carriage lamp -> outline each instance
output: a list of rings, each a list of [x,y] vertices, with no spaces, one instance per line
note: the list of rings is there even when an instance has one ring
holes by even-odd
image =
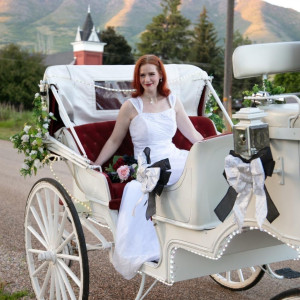
[[[42,80],[40,80],[39,89],[40,87],[40,95],[42,96],[46,96],[47,94],[47,82]]]
[[[238,119],[240,122],[233,127],[234,145],[234,151],[242,156],[247,159],[249,159],[259,151],[265,147],[270,146],[268,125],[267,123],[263,123],[261,119],[267,114],[264,111],[256,107],[249,107],[247,108],[243,108],[235,114],[234,113],[233,118]]]

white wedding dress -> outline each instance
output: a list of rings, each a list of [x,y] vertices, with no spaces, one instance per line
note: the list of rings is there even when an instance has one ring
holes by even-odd
[[[141,201],[139,205],[135,205],[143,195],[140,182],[134,180],[125,185],[119,213],[116,232],[115,247],[112,261],[115,268],[124,278],[129,279],[133,278],[138,270],[144,262],[149,261],[159,260],[160,256],[160,244],[155,229],[151,220],[146,221],[146,209],[145,200]],[[137,160],[139,154],[148,146],[151,150],[150,154],[151,164],[162,159],[169,158],[171,169],[171,174],[168,185],[174,184],[178,180],[182,173],[188,153],[188,151],[179,149],[172,143],[172,139],[175,134],[177,129],[175,107],[176,97],[171,94],[168,98],[170,105],[170,109],[157,113],[144,113],[142,99],[138,97],[129,99],[139,114],[132,120],[129,129],[134,147],[134,155]]]

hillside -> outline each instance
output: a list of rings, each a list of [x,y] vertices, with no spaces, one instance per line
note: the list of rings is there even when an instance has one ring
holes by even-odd
[[[92,17],[96,28],[102,30],[108,25],[116,27],[117,31],[122,34],[133,47],[138,40],[139,34],[145,30],[146,25],[151,22],[153,17],[161,13],[160,0],[37,0],[0,0],[0,46],[13,42],[35,50],[50,54],[59,52],[72,51],[70,43],[74,41],[77,27],[83,25],[87,12],[87,8],[90,3]],[[300,40],[300,13],[291,9],[281,8],[259,0],[237,0],[235,7],[235,16],[234,27],[255,42],[271,42]],[[226,0],[182,0],[181,10],[183,15],[194,23],[197,22],[204,5],[207,9],[210,21],[214,23],[219,35],[220,44],[224,40],[226,25]]]

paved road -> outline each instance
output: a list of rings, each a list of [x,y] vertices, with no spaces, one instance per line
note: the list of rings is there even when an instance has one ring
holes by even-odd
[[[38,175],[25,179],[19,175],[19,169],[22,163],[23,156],[17,153],[10,142],[4,141],[0,141],[0,260],[0,281],[8,282],[10,290],[31,289],[24,252],[24,232],[23,228],[24,210],[27,196],[35,181],[42,177],[53,177],[48,167],[38,171]],[[148,300],[157,300],[178,299],[186,300],[190,299],[213,300],[225,299],[232,300],[256,300],[269,299],[280,292],[300,285],[300,279],[284,280],[276,280],[266,276],[254,287],[248,291],[238,292],[233,292],[225,289],[216,284],[208,275],[204,277],[184,282],[176,283],[171,287],[160,284],[156,285],[152,292],[145,298]],[[106,252],[97,251],[89,253],[90,275],[90,299],[101,299],[105,300],[126,299],[134,299],[138,289],[139,280],[139,276],[130,281],[124,280],[113,268],[108,260],[108,256]],[[71,185],[70,177],[66,168],[62,165],[58,165],[56,169],[61,179],[67,186]],[[275,264],[275,267],[291,267],[300,271],[300,261],[289,261],[284,263]],[[148,280],[147,285],[152,284]]]

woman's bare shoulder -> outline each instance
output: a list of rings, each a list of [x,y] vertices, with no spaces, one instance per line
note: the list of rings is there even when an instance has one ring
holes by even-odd
[[[120,111],[120,113],[125,114],[130,117],[131,120],[137,113],[136,110],[134,106],[130,100],[131,99],[127,99],[122,105]]]

